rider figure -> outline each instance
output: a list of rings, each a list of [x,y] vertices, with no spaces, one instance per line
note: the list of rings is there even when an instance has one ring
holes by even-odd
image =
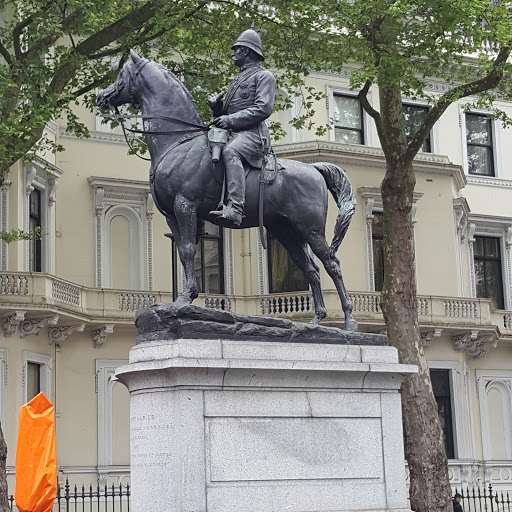
[[[265,120],[271,115],[274,104],[276,91],[276,82],[273,74],[260,66],[259,62],[264,60],[260,37],[252,28],[243,32],[232,46],[234,64],[240,68],[240,73],[230,84],[224,97],[221,93],[211,94],[207,101],[213,112],[215,126],[229,131],[229,140],[222,152],[222,159],[224,164],[227,187],[227,204],[220,210],[211,211],[210,215],[216,223],[226,227],[238,227],[243,219],[245,196],[245,173],[243,163],[247,162],[251,167],[262,168],[264,156],[270,149],[270,135]]]

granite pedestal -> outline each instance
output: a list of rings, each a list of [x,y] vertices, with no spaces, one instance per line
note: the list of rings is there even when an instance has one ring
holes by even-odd
[[[244,512],[407,511],[400,399],[399,388],[403,375],[415,372],[415,367],[398,364],[396,349],[387,346],[341,345],[331,343],[289,343],[268,340],[196,339],[157,339],[139,344],[130,351],[129,364],[117,370],[117,378],[129,388],[130,398],[132,509],[136,512]]]

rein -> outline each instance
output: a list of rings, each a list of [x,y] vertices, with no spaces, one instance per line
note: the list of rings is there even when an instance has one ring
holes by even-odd
[[[100,116],[107,119],[113,119],[118,120],[121,126],[125,140],[131,152],[141,159],[147,161],[151,161],[151,158],[146,158],[138,154],[134,149],[127,136],[127,132],[148,135],[168,135],[180,133],[191,134],[195,133],[195,132],[208,131],[212,123],[208,125],[201,125],[180,119],[168,116],[152,115],[140,114],[142,115],[121,114],[118,109],[118,107],[115,107],[115,115],[101,114]],[[160,119],[162,120],[178,122],[186,126],[191,126],[191,129],[178,130],[156,131],[137,130],[126,127],[125,122],[126,119]],[[179,144],[190,138],[186,137],[184,140],[180,140]]]

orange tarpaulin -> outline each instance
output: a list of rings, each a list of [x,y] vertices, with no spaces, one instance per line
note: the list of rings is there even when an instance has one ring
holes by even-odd
[[[56,442],[55,438],[54,407],[42,392],[20,408],[19,425],[16,459],[16,471],[15,502],[20,512],[48,512],[52,510],[57,490]]]

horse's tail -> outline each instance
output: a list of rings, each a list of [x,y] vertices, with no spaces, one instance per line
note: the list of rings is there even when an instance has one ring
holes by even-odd
[[[334,258],[337,251],[346,233],[355,210],[355,198],[354,198],[351,185],[345,172],[340,168],[333,164],[327,163],[315,163],[313,165],[322,175],[326,182],[328,189],[332,194],[338,206],[338,213],[335,226],[333,239],[330,248],[330,252],[331,258]]]

